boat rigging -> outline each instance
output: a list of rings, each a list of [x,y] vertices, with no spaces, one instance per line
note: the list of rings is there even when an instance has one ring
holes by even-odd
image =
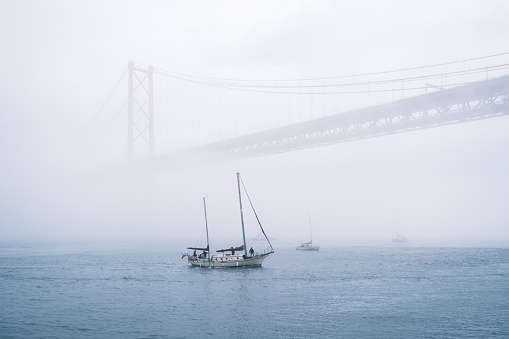
[[[231,267],[254,266],[261,266],[264,259],[275,252],[261,224],[241,177],[239,173],[236,173],[239,198],[240,213],[243,239],[243,244],[240,246],[217,250],[218,254],[210,256],[210,251],[207,216],[205,198],[203,198],[204,204],[205,221],[207,237],[207,247],[188,247],[189,250],[194,250],[193,255],[182,255],[188,257],[188,261],[192,266],[203,267]],[[241,183],[255,216],[260,228],[270,247],[266,249],[261,253],[256,253],[251,246],[248,254],[245,234],[244,215],[242,204]],[[200,250],[204,252],[199,255],[196,254],[196,250]],[[243,255],[235,252],[244,251]]]

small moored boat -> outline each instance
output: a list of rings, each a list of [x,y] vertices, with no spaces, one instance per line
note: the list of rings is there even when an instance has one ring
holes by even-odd
[[[310,236],[311,238],[309,242],[301,243],[301,245],[296,247],[296,250],[313,251],[318,251],[320,247],[318,246],[313,246],[312,241],[312,229],[311,231],[312,226],[311,224],[310,213],[308,212],[310,228]]]
[[[312,245],[312,241],[309,242],[305,243],[301,243],[301,245],[296,247],[296,250],[315,251],[318,251],[320,247],[318,246],[314,246]]]
[[[397,232],[396,237],[394,237],[392,238],[392,242],[407,242],[408,240],[405,236],[399,235],[399,232],[397,228]]]

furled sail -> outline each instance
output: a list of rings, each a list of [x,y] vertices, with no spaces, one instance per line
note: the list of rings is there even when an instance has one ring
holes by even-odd
[[[241,246],[233,248],[234,247],[232,247],[228,249],[222,249],[215,251],[218,252],[225,252],[240,251],[244,250],[244,245],[241,245]]]
[[[187,249],[196,250],[209,251],[209,246],[206,247],[208,248],[189,247],[187,247]]]

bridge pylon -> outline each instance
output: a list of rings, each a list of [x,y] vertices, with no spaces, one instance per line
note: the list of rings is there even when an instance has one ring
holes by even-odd
[[[132,162],[134,157],[135,150],[140,151],[148,149],[149,158],[154,155],[154,115],[153,92],[153,68],[151,65],[146,68],[142,68],[134,64],[131,60],[128,64],[128,111],[127,158],[128,162]]]

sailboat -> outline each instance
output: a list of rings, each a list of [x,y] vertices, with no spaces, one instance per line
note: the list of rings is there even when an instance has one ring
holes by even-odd
[[[205,220],[207,237],[207,247],[203,248],[197,247],[188,247],[189,250],[194,250],[193,255],[188,255],[188,261],[192,266],[201,267],[232,267],[255,266],[261,266],[265,258],[275,252],[268,238],[265,233],[252,204],[243,182],[242,183],[243,188],[250,203],[261,230],[267,241],[270,247],[265,249],[260,253],[255,252],[251,246],[248,254],[245,235],[244,224],[244,219],[240,184],[242,180],[239,173],[236,173],[237,177],[240,211],[241,221],[243,240],[243,244],[240,246],[217,250],[216,252],[221,254],[210,256],[209,246],[208,227],[206,210],[205,197],[204,200]],[[196,250],[203,251],[200,255],[196,255]]]
[[[397,233],[396,237],[392,238],[392,242],[406,242],[408,241],[407,238],[401,235],[399,235],[399,231],[397,228]]]
[[[310,232],[311,238],[309,242],[301,243],[300,246],[298,246],[297,245],[296,250],[313,251],[318,251],[320,247],[318,246],[313,246],[312,241],[312,227],[311,222],[310,213],[308,212],[310,228]]]
[[[195,250],[191,256],[186,254],[182,256],[188,256],[188,261],[191,265],[196,266],[202,266],[209,267],[211,262],[210,253],[209,248],[210,250],[209,241],[208,226],[206,208],[206,197],[203,197],[204,210],[205,216],[205,224],[206,228],[207,244],[206,248],[196,247],[187,247],[188,250]],[[197,255],[196,250],[203,251],[201,254]]]

